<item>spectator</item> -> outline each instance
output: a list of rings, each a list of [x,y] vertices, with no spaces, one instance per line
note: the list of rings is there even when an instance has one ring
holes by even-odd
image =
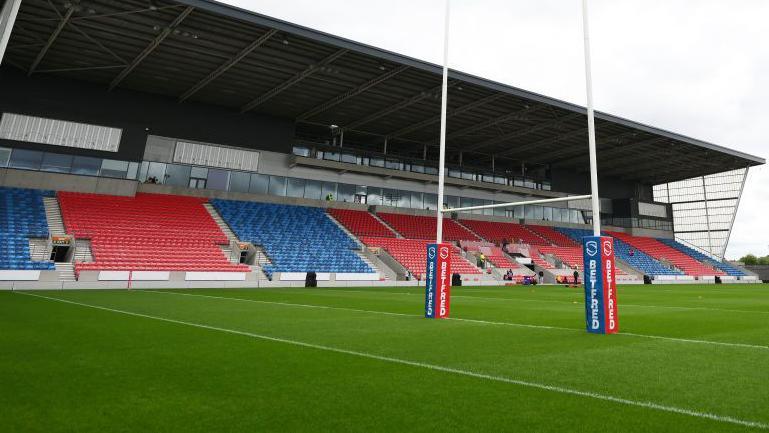
[[[573,271],[574,283],[575,285],[578,284],[579,273],[577,269],[575,267],[574,273]]]
[[[412,279],[412,275],[409,270],[406,270],[405,277],[406,281],[410,281]]]
[[[485,269],[486,265],[486,258],[484,254],[482,252],[480,255],[479,261],[480,259],[480,267],[483,269]]]
[[[325,198],[325,200],[329,202],[332,201],[333,201],[334,197],[333,199],[333,195],[332,193],[328,193]]]
[[[539,284],[543,284],[544,278],[544,273],[543,271],[539,271],[538,276],[538,280]]]

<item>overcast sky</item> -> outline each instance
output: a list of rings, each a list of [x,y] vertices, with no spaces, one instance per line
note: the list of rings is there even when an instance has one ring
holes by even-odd
[[[769,0],[710,1],[702,0],[590,0],[590,11],[595,105],[596,109],[764,157],[769,155]],[[579,104],[585,105],[584,73],[580,0],[452,0],[450,67],[521,88]],[[438,64],[442,61],[443,0],[225,0],[226,3]],[[769,169],[762,167],[751,169],[726,257],[739,257],[748,252],[769,255]]]

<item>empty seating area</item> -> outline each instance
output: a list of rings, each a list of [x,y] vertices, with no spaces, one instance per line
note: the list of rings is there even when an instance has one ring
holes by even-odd
[[[616,232],[609,232],[608,234],[616,239],[620,239],[632,247],[660,260],[665,260],[671,263],[677,268],[683,271],[686,275],[697,276],[703,276],[724,275],[723,271],[715,269],[700,262],[678,250],[662,243],[653,238],[633,236],[624,233]]]
[[[62,192],[58,194],[66,231],[77,238],[90,239],[93,262],[75,264],[75,271],[160,271],[251,272],[249,267],[230,263],[219,246],[229,244],[228,240],[203,205],[207,199],[192,197],[139,193],[134,197]]]
[[[433,241],[407,239],[366,237],[362,237],[361,241],[370,247],[377,247],[382,248],[387,251],[390,255],[412,273],[415,277],[420,278],[424,275],[426,267],[427,251],[427,244]],[[453,247],[451,253],[451,269],[452,273],[466,274],[478,274],[481,272],[472,264],[460,255],[458,248]]]
[[[49,234],[43,201],[43,197],[53,195],[50,191],[0,187],[0,270],[54,270],[54,264],[50,261],[32,261],[30,255],[29,238],[47,238]]]
[[[328,213],[347,228],[350,232],[357,236],[392,237],[397,237],[392,231],[378,220],[370,213],[366,211],[344,209],[330,208]]]
[[[525,227],[556,246],[563,247],[578,247],[581,245],[569,237],[549,226],[527,225]]]
[[[736,267],[731,265],[731,264],[715,260],[700,252],[692,248],[680,243],[673,239],[665,239],[659,238],[658,241],[670,247],[678,250],[685,254],[686,254],[699,261],[717,268],[730,276],[745,276],[746,274]]]
[[[570,268],[576,268],[581,270],[583,267],[583,257],[582,248],[578,246],[576,247],[541,246],[537,248],[543,254],[548,254],[557,257],[564,264]]]
[[[271,277],[274,272],[292,272],[369,273],[375,272],[352,250],[358,249],[358,244],[336,225],[321,208],[216,199],[210,201],[240,239],[263,247],[272,264],[263,266],[264,273]]]
[[[380,218],[406,238],[431,240],[429,239],[435,239],[436,232],[437,218],[430,216],[413,215],[390,213],[377,213]],[[450,218],[443,218],[443,237],[445,241],[480,240],[477,236]]]
[[[479,248],[479,252],[484,254],[484,255],[489,262],[496,267],[501,268],[505,270],[512,269],[515,275],[515,271],[523,269],[522,265],[508,257],[502,250],[500,247],[492,246],[483,246]]]
[[[636,250],[620,238],[614,237],[614,249],[616,257],[642,273],[649,276],[662,275],[683,275],[683,273],[664,265],[656,259],[641,251]],[[557,230],[569,236],[576,241],[580,241],[583,237],[592,235],[591,231],[585,229],[563,228],[557,228]]]
[[[461,223],[466,226],[485,239],[499,244],[504,240],[514,243],[523,243],[533,245],[551,245],[548,241],[542,237],[531,231],[524,226],[519,224],[504,222],[498,222],[475,220],[461,220]]]

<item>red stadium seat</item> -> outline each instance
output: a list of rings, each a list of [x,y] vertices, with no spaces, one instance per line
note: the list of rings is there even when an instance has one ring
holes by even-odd
[[[396,237],[396,234],[383,224],[367,211],[363,211],[344,209],[331,208],[327,210],[329,214],[343,225],[352,233],[357,236],[390,237]]]
[[[134,197],[62,192],[58,193],[63,218],[66,230],[77,238],[90,239],[94,262],[76,263],[75,268],[76,272],[88,270],[175,271],[204,271],[251,272],[248,266],[231,264],[218,245],[226,245],[229,241],[204,207],[205,199],[201,198],[167,195],[139,193]]]
[[[387,251],[390,255],[412,273],[416,277],[420,278],[425,273],[426,265],[426,245],[431,241],[419,240],[390,238],[362,237],[361,241],[369,247],[377,247],[382,248]],[[451,267],[452,273],[467,274],[481,274],[480,270],[463,257],[461,256],[458,248],[453,247],[451,254]]]
[[[437,218],[430,216],[413,215],[390,213],[377,213],[380,218],[406,238],[431,240],[429,239],[435,239],[437,222]],[[450,218],[443,218],[443,238],[447,241],[476,240],[480,240],[477,236]]]

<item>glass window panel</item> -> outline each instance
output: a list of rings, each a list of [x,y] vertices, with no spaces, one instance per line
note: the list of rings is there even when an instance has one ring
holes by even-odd
[[[124,161],[108,160],[106,159],[102,161],[100,175],[106,177],[110,177],[124,179],[126,175],[128,168],[128,162]]]
[[[543,207],[541,206],[534,206],[534,219],[541,220],[543,219]]]
[[[402,170],[403,168],[403,164],[401,161],[392,159],[387,159],[385,162],[385,168],[390,169],[398,170]]]
[[[451,196],[445,195],[444,198],[445,203],[447,204],[449,208],[455,208],[459,207],[460,199],[458,196]]]
[[[432,175],[436,175],[438,174],[438,170],[437,167],[426,166],[424,172],[426,174]]]
[[[286,195],[289,197],[301,198],[304,197],[305,181],[304,179],[294,178],[288,178],[287,183],[287,190]]]
[[[410,195],[411,196],[410,201],[410,207],[416,209],[422,209],[424,204],[423,201],[422,193],[420,192],[411,192]]]
[[[330,182],[323,182],[322,187],[322,196],[323,200],[326,200],[329,195],[331,196],[332,200],[336,200],[337,199],[336,188],[336,183]]]
[[[497,208],[493,208],[492,211],[493,211],[492,215],[497,216],[504,216],[508,213],[506,212],[507,210],[503,207],[499,207]],[[499,202],[497,203],[501,203],[503,202]]]
[[[367,203],[371,205],[382,205],[382,195],[381,188],[375,187],[367,187],[368,194],[367,199]]]
[[[383,168],[385,163],[384,160],[385,159],[371,157],[369,160],[369,165],[375,167],[381,167]]]
[[[260,174],[252,174],[250,182],[249,191],[250,193],[259,194],[267,194],[269,182],[269,176]]]
[[[137,172],[139,167],[139,163],[135,162],[130,162],[128,166],[128,168],[126,176],[127,179],[137,179]]]
[[[143,161],[140,166],[139,179],[141,182],[145,182],[147,180],[148,176],[149,162]]]
[[[411,200],[411,195],[409,191],[399,191],[399,197],[397,205],[398,207],[409,208],[411,207],[410,198]]]
[[[461,173],[460,170],[456,169],[448,169],[448,176],[454,178],[459,178],[461,177]]]
[[[339,161],[340,159],[340,154],[336,152],[332,152],[326,151],[325,153],[324,151],[323,159],[328,160],[335,161]]]
[[[549,207],[544,207],[543,212],[543,220],[548,221],[552,221],[553,219],[553,208]]]
[[[310,180],[306,180],[304,197],[309,199],[321,200],[322,184],[320,181]]]
[[[524,206],[516,206],[513,208],[513,212],[514,218],[519,219],[525,218],[524,217]]]
[[[424,173],[425,171],[425,167],[422,165],[415,164],[411,164],[411,171],[417,173]]]
[[[205,179],[208,177],[208,168],[200,167],[191,167],[190,177],[194,178]]]
[[[190,166],[179,165],[173,164],[168,164],[165,173],[166,177],[165,184],[184,187],[189,185],[189,183],[191,168]]]
[[[337,193],[338,195],[337,200],[344,202],[354,202],[354,196],[356,192],[356,186],[349,184],[343,184],[339,183],[337,187]]]
[[[0,148],[0,167],[7,167],[11,152],[11,149],[5,148]]]
[[[44,153],[41,166],[41,170],[53,172],[65,173],[69,173],[71,169],[73,159],[72,155],[55,154],[51,153]]]
[[[90,175],[98,175],[101,165],[101,159],[88,157],[74,157],[71,174]],[[157,177],[159,184],[164,182],[165,164],[159,163],[151,163],[150,168],[152,172],[153,165],[158,165],[161,167],[154,167],[157,169],[151,173],[158,173],[149,175],[151,176],[159,174]]]
[[[10,158],[9,167],[13,168],[26,169],[39,170],[42,160],[43,155],[42,152],[20,149],[14,149]]]
[[[269,189],[268,191],[269,195],[280,196],[286,196],[286,178],[282,176],[269,176]]]
[[[213,169],[209,169],[208,174],[206,187],[209,189],[227,191],[229,184],[229,170]]]
[[[423,195],[424,207],[425,209],[436,210],[437,208],[437,195],[435,194],[425,194]]]
[[[357,164],[358,163],[358,159],[356,155],[349,153],[343,153],[341,157],[341,161],[347,163]]]
[[[249,186],[251,175],[250,173],[236,171],[231,173],[230,184],[230,191],[246,193],[249,191]]]
[[[294,155],[306,157],[310,155],[310,149],[306,147],[302,146],[294,146],[292,151]]]

